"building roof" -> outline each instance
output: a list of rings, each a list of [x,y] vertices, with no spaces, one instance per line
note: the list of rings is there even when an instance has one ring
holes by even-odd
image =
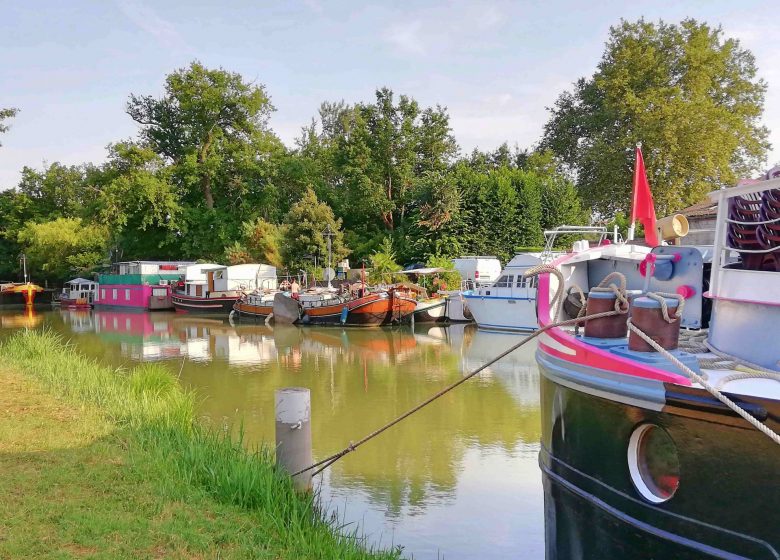
[[[706,200],[676,212],[689,218],[716,217],[718,203],[710,200]]]

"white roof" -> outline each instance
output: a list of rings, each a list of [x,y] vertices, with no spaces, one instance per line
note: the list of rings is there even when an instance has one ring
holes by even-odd
[[[447,272],[449,270],[442,268],[418,268],[420,269],[403,270],[396,272],[402,274],[416,274],[425,275],[439,273],[443,272]]]
[[[527,268],[542,264],[542,261],[538,254],[523,253],[519,253],[514,256],[506,266],[506,268],[519,267]]]
[[[66,283],[71,284],[92,283],[96,282],[95,281],[82,278],[76,278],[71,280],[70,280]]]

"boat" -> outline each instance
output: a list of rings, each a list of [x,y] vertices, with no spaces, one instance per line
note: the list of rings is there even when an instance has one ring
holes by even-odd
[[[473,322],[474,318],[463,295],[466,291],[473,290],[479,287],[493,284],[499,277],[502,269],[499,259],[494,256],[463,256],[452,260],[455,269],[461,277],[460,289],[452,290],[438,290],[439,294],[447,298],[447,317],[450,322]]]
[[[93,280],[89,280],[82,278],[76,278],[67,282],[64,286],[59,298],[59,305],[64,308],[85,309],[90,309],[97,294],[97,283]]]
[[[179,282],[171,295],[171,301],[177,312],[194,313],[210,313],[229,314],[239,300],[247,294],[261,287],[272,290],[276,289],[276,267],[263,264],[246,264],[227,266],[212,264],[193,264],[184,268],[184,280]]]
[[[540,458],[545,496],[547,558],[780,558],[777,505],[780,501],[780,437],[780,353],[777,331],[780,314],[780,178],[716,191],[709,196],[719,204],[707,293],[702,254],[697,248],[662,244],[662,239],[679,237],[679,232],[668,233],[669,218],[654,224],[656,216],[639,213],[645,223],[646,246],[631,240],[572,252],[552,261],[549,270],[538,276],[538,324],[546,329],[540,336],[536,358],[541,375],[541,408],[542,430]],[[602,310],[617,310],[615,315],[586,321],[583,330],[551,325]],[[635,200],[652,201],[643,171],[635,173]],[[712,301],[712,316],[706,318],[702,298]],[[575,294],[575,304],[558,304],[566,293]],[[643,168],[638,150],[637,169]]]
[[[30,282],[21,283],[9,282],[0,282],[0,307],[22,308],[45,303],[50,303],[52,300],[52,291]]]
[[[399,323],[416,310],[415,302],[403,297],[399,297],[394,290],[388,290],[366,291],[360,290],[341,294],[333,294],[327,297],[319,297],[304,293],[300,294],[298,301],[302,311],[301,323],[315,325],[345,325],[378,326]]]
[[[233,305],[234,316],[240,319],[244,317],[256,320],[265,321],[273,313],[274,305],[274,297],[277,291],[256,291],[240,297]]]
[[[187,266],[197,264],[190,261],[129,261],[114,263],[109,272],[98,274],[98,292],[93,304],[95,308],[106,309],[128,309],[137,311],[173,309],[171,297],[173,287],[182,277]]]
[[[527,253],[519,253],[511,259],[494,283],[480,286],[464,291],[462,295],[474,320],[480,328],[494,330],[530,331],[537,329],[536,312],[536,285],[534,279],[526,280],[523,276],[524,272],[542,263],[539,256]]]

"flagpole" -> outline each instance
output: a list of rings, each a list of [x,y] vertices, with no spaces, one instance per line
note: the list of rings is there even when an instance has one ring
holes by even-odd
[[[635,218],[636,198],[637,194],[636,190],[638,166],[636,165],[637,155],[637,150],[641,150],[642,143],[637,141],[635,149],[635,163],[634,176],[632,186],[632,202],[630,218],[630,223],[627,234],[627,241],[632,241],[635,237]]]

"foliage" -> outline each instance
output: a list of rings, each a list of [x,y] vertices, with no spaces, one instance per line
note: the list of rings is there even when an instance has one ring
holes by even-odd
[[[346,257],[349,252],[344,245],[340,219],[336,219],[332,210],[325,202],[320,202],[312,189],[307,188],[302,198],[293,205],[285,217],[282,232],[282,256],[287,266],[294,270],[312,270],[314,265],[314,257],[320,262],[327,258],[327,242],[324,233],[329,225],[332,235],[332,263],[334,264]]]
[[[4,124],[3,120],[4,121],[13,117],[18,114],[18,109],[14,108],[0,108],[0,134],[4,133],[8,131],[10,127],[8,124]],[[0,146],[2,146],[1,142]]]
[[[372,281],[381,283],[390,284],[397,280],[397,272],[402,268],[396,261],[396,255],[393,249],[390,237],[385,237],[380,246],[369,258],[371,270],[370,275]]]
[[[281,234],[279,227],[258,217],[254,222],[245,222],[242,226],[242,238],[226,249],[226,259],[229,264],[261,263],[273,265],[278,268],[283,266],[280,250]]]
[[[82,274],[90,271],[103,262],[107,256],[108,230],[106,226],[94,224],[83,224],[81,218],[58,218],[51,221],[39,223],[29,223],[18,233],[18,241],[27,256],[32,267],[37,267],[44,278],[51,279],[65,278],[70,274]]]
[[[594,75],[577,81],[574,90],[561,94],[551,110],[542,145],[551,149],[576,175],[578,188],[586,203],[602,214],[611,214],[629,207],[634,147],[640,141],[658,214],[668,213],[699,201],[705,193],[715,188],[734,185],[737,179],[758,170],[766,155],[768,130],[760,124],[767,84],[757,78],[754,56],[734,39],[725,38],[721,29],[688,18],[677,25],[663,22],[653,23],[641,19],[633,23],[625,21],[611,28],[605,51]]]
[[[131,95],[127,105],[127,113],[142,126],[142,137],[154,151],[181,166],[180,181],[191,196],[199,189],[206,208],[213,209],[215,203],[214,180],[224,168],[226,160],[238,149],[262,136],[273,108],[263,86],[247,84],[239,74],[228,72],[222,69],[211,70],[194,61],[188,68],[178,70],[167,77],[164,97],[157,99],[152,96]]]
[[[446,272],[439,273],[437,276],[438,280],[434,279],[432,283],[432,287],[437,290],[455,290],[459,289],[461,281],[461,276],[455,269],[454,264],[450,258],[439,256],[432,256],[427,259],[426,264],[427,267],[444,269]]]

